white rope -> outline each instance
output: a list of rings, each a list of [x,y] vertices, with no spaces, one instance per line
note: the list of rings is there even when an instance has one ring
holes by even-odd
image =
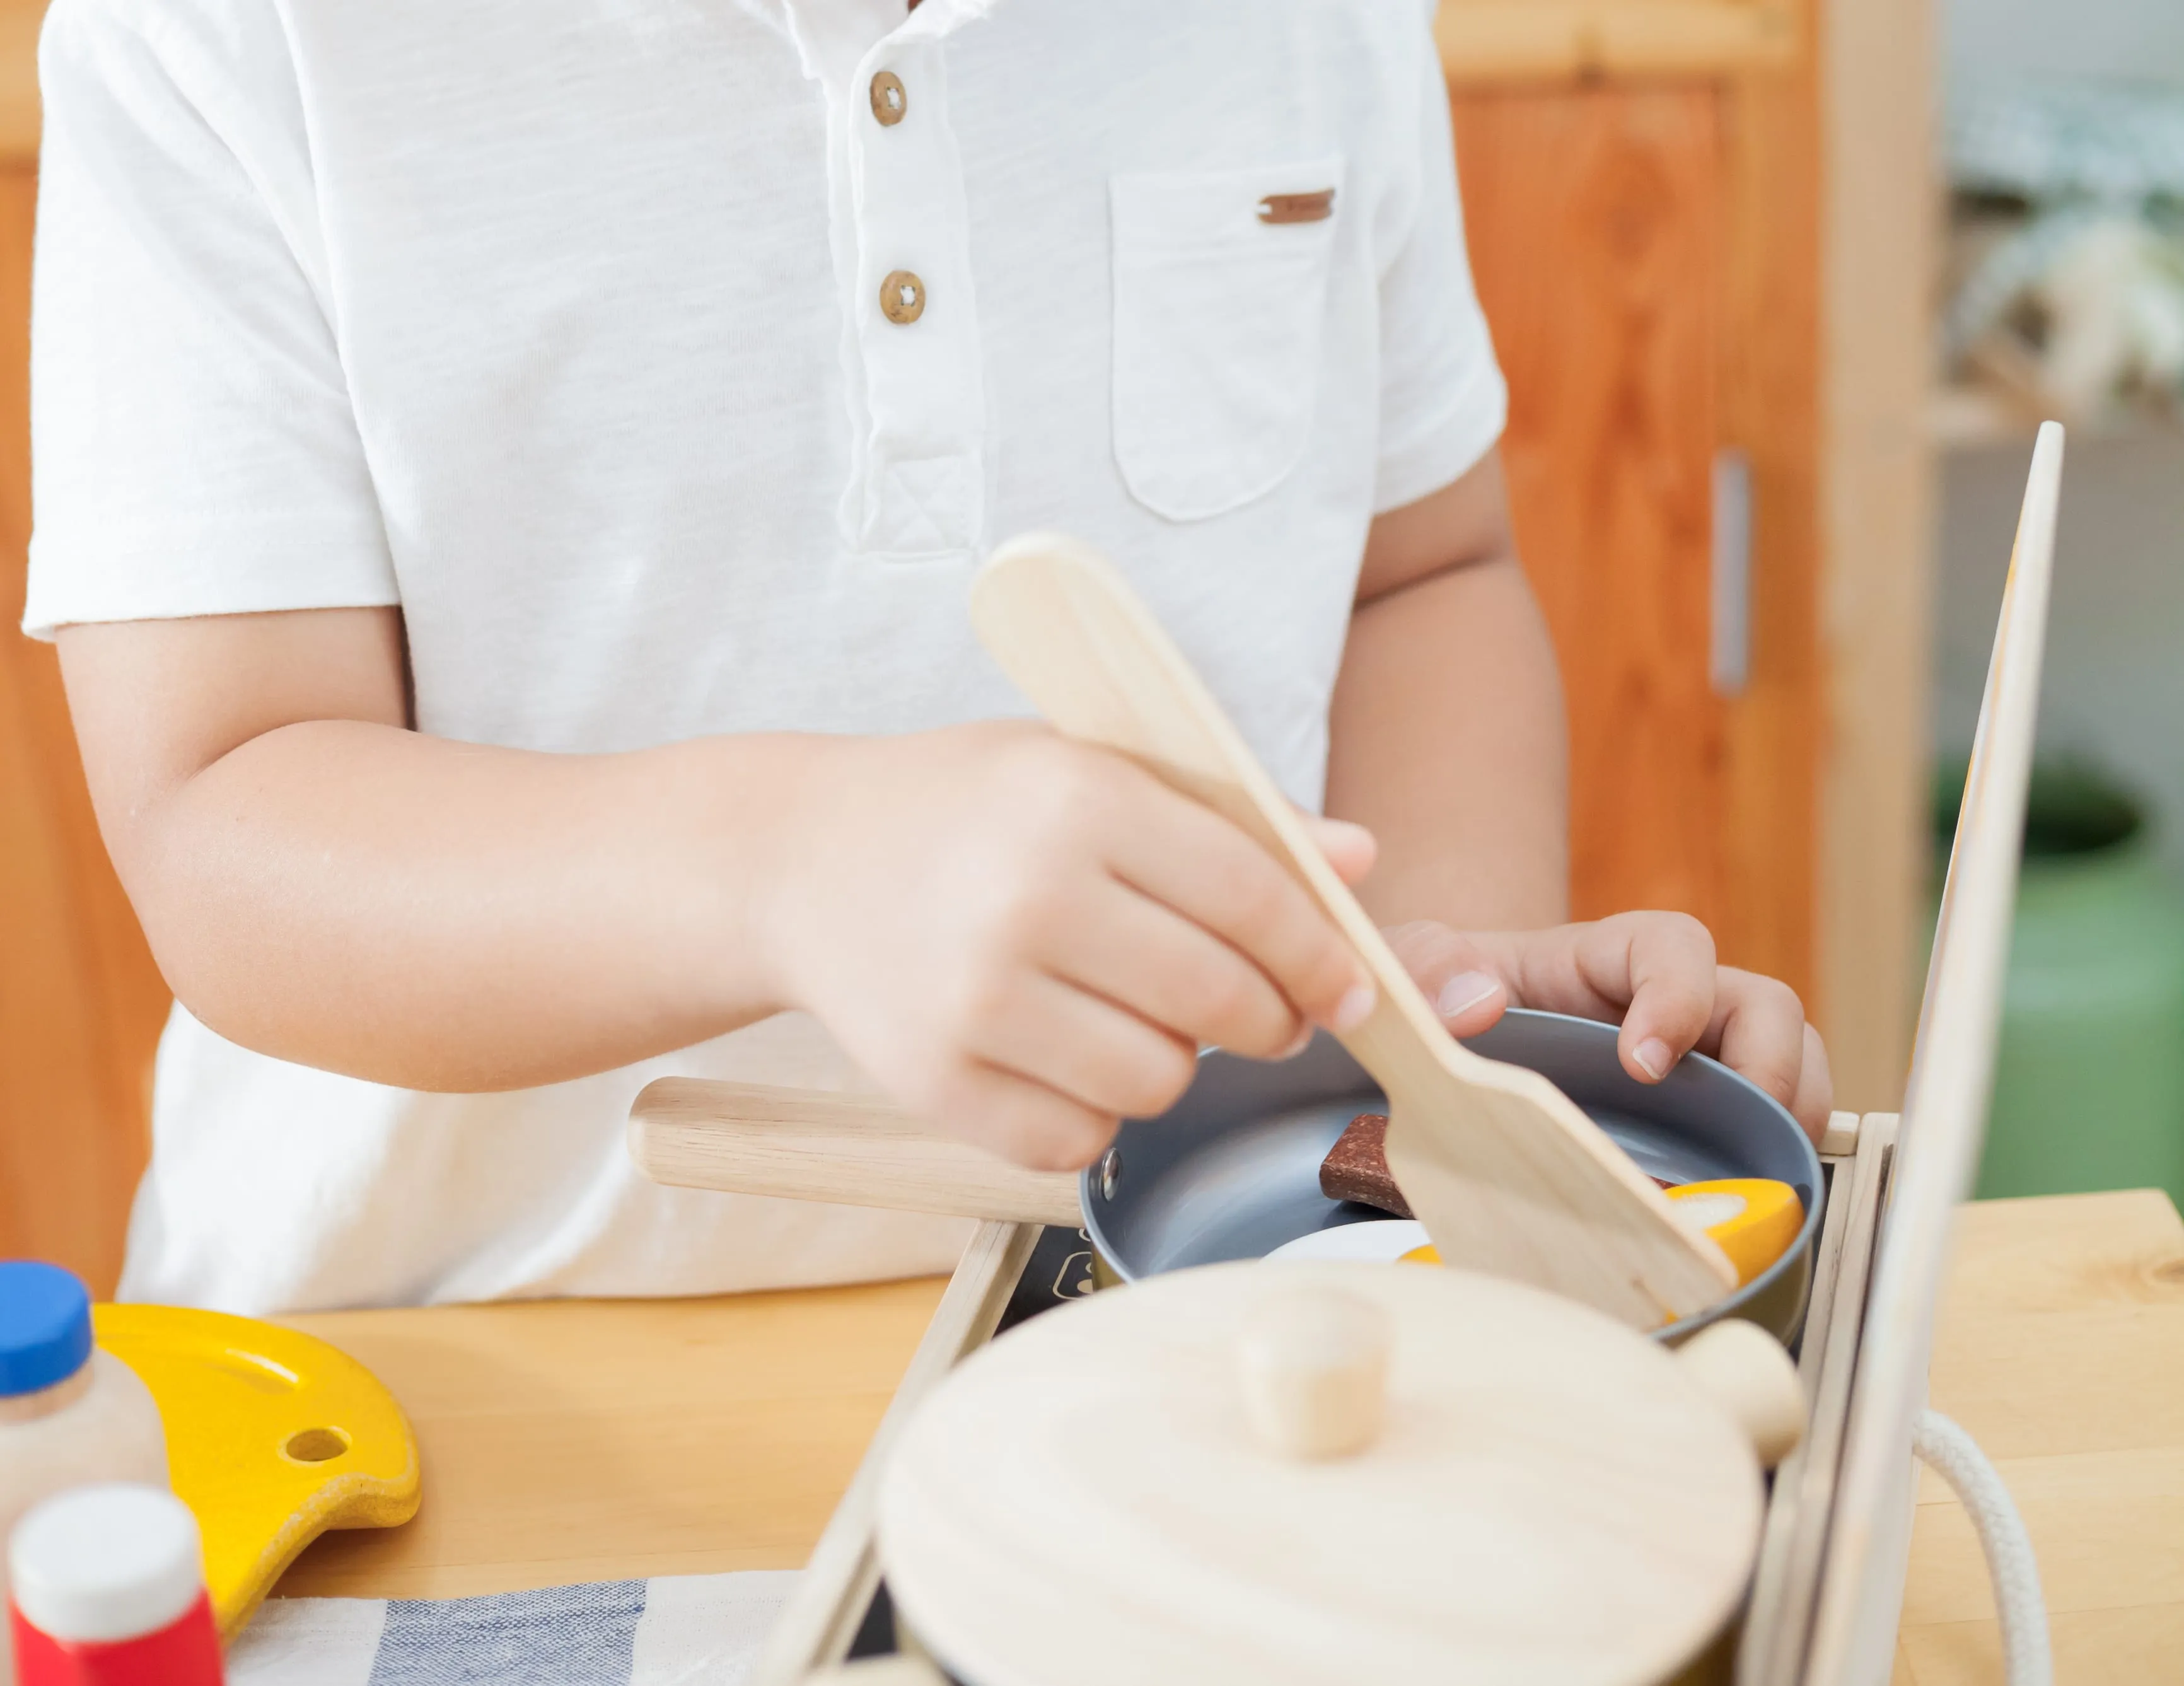
[[[1930,1409],[1922,1412],[1914,1424],[1912,1446],[1916,1455],[1946,1481],[1960,1500],[1979,1537],[1987,1564],[1997,1613],[2006,1686],[2053,1686],[2053,1667],[2049,1634],[2036,1559],[2022,1518],[1997,1471],[1968,1433],[1950,1418]]]

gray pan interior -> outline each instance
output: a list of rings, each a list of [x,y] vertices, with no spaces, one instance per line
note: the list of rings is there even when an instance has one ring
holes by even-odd
[[[1318,1168],[1328,1149],[1357,1112],[1386,1110],[1384,1094],[1334,1038],[1322,1033],[1295,1059],[1271,1064],[1209,1051],[1184,1099],[1160,1118],[1126,1121],[1110,1155],[1085,1173],[1083,1200],[1090,1236],[1109,1264],[1125,1280],[1193,1266],[1260,1256],[1307,1232],[1384,1216],[1373,1208],[1328,1199],[1318,1189]],[[1824,1187],[1815,1149],[1788,1111],[1755,1085],[1709,1058],[1688,1055],[1662,1084],[1643,1085],[1621,1069],[1613,1027],[1554,1014],[1512,1010],[1494,1028],[1466,1043],[1482,1055],[1543,1071],[1652,1174],[1675,1182],[1743,1177],[1774,1178],[1797,1189],[1807,1215],[1798,1241],[1773,1267],[1714,1308],[1660,1332],[1675,1340],[1724,1315],[1747,1316],[1789,1342],[1802,1322]]]

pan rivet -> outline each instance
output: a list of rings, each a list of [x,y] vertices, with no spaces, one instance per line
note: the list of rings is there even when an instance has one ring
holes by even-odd
[[[1118,1147],[1110,1146],[1100,1162],[1098,1178],[1100,1192],[1104,1200],[1113,1199],[1122,1170],[1122,1160]]]

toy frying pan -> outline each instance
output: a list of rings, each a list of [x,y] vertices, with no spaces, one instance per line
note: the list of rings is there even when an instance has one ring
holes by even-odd
[[[646,1088],[632,1110],[629,1143],[638,1165],[657,1182],[735,1192],[1084,1227],[1104,1276],[1127,1283],[1201,1264],[1256,1258],[1316,1231],[1374,1221],[1383,1214],[1322,1194],[1318,1166],[1336,1138],[1357,1112],[1387,1110],[1383,1092],[1334,1038],[1323,1034],[1293,1060],[1272,1064],[1215,1051],[1203,1054],[1191,1089],[1164,1116],[1125,1122],[1111,1153],[1082,1174],[1030,1172],[947,1136],[878,1099],[685,1078],[664,1078]],[[1658,1086],[1638,1082],[1621,1067],[1612,1025],[1516,1009],[1467,1048],[1548,1077],[1646,1174],[1674,1182],[1764,1177],[1791,1186],[1807,1214],[1797,1238],[1765,1272],[1701,1310],[1652,1331],[1673,1343],[1724,1316],[1751,1320],[1786,1343],[1797,1338],[1809,1287],[1823,1192],[1818,1157],[1797,1122],[1763,1090],[1713,1060],[1690,1055]]]

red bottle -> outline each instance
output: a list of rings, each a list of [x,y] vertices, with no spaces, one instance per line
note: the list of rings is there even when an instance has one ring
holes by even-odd
[[[224,1674],[218,1638],[203,1583],[202,1551],[197,1524],[188,1508],[170,1494],[150,1486],[116,1483],[72,1488],[46,1501],[23,1517],[8,1542],[11,1623],[17,1686],[222,1686]]]

